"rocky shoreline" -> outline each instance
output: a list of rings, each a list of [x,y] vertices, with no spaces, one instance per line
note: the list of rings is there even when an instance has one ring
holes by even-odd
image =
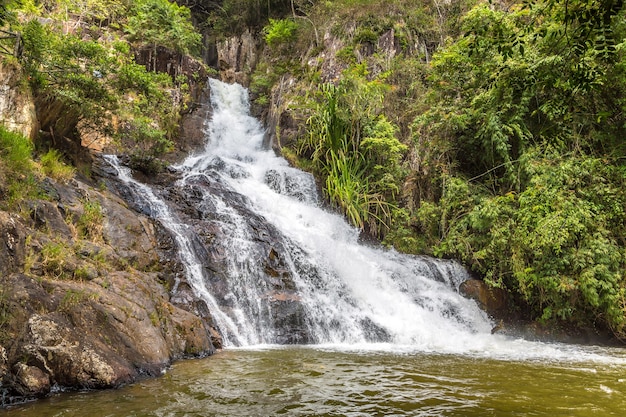
[[[24,217],[0,211],[0,235],[3,243],[0,247],[0,306],[2,317],[0,368],[3,405],[46,395],[53,390],[110,388],[133,381],[140,377],[157,375],[175,359],[211,355],[220,345],[219,334],[211,327],[210,316],[197,313],[205,307],[180,285],[181,291],[174,297],[170,290],[175,280],[180,280],[180,266],[166,255],[167,236],[147,217],[131,209],[116,195],[77,178],[64,185],[48,180],[47,199],[29,203]],[[88,205],[100,207],[101,220],[89,226],[96,229],[87,234],[76,231]]]

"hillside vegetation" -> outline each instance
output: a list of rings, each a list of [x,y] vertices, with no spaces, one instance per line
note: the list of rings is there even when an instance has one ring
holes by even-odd
[[[189,100],[189,79],[182,75],[176,77],[150,70],[150,63],[138,62],[138,57],[148,54],[148,60],[154,60],[159,48],[179,54],[198,54],[201,47],[201,36],[192,25],[190,10],[164,0],[109,0],[103,1],[22,0],[8,2],[3,14],[5,31],[19,35],[18,42],[12,37],[3,38],[4,52],[12,52],[15,48],[16,54],[3,53],[2,58],[5,62],[19,64],[24,71],[25,87],[33,90],[41,130],[50,136],[38,138],[41,145],[48,146],[47,142],[55,143],[64,138],[80,143],[82,136],[107,137],[109,142],[140,160],[147,160],[161,155],[171,149],[177,135],[180,116]]]

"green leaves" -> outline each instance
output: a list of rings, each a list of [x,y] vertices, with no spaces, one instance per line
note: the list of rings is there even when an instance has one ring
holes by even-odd
[[[379,78],[368,82],[364,66],[357,66],[346,71],[340,85],[324,84],[319,88],[317,99],[307,123],[308,136],[299,143],[298,154],[311,158],[317,171],[324,178],[325,192],[332,204],[341,209],[351,223],[357,227],[369,231],[372,235],[382,236],[389,228],[396,205],[396,199],[403,176],[401,161],[407,148],[395,138],[396,127],[381,114],[383,92],[388,88]]]
[[[36,195],[41,191],[35,179],[36,171],[32,158],[33,144],[29,139],[17,133],[8,130],[4,125],[0,124],[0,207],[14,209],[28,199]]]
[[[161,45],[181,53],[194,54],[198,53],[201,43],[201,35],[196,31],[191,22],[191,14],[188,8],[166,0],[141,0],[134,3],[134,8],[124,28],[132,40],[146,44]]]
[[[24,45],[23,62],[36,93],[55,105],[61,104],[64,119],[60,122],[68,132],[80,121],[81,125],[119,140],[123,147],[142,158],[158,156],[172,148],[172,138],[176,131],[180,108],[170,91],[176,86],[169,75],[147,71],[143,65],[136,64],[133,50],[121,31],[122,27],[137,46],[162,46],[184,53],[193,53],[200,47],[200,36],[193,27],[189,9],[166,0],[143,0],[136,2],[109,0],[99,3],[92,0],[83,0],[79,3],[57,0],[46,4],[46,9],[31,8],[23,13],[31,19],[15,28],[21,32]],[[76,23],[74,29],[68,33],[62,30],[62,24],[69,16],[82,24]],[[50,13],[51,18],[41,19],[36,16],[41,13]],[[83,19],[99,24],[85,25]],[[185,94],[182,86],[178,85],[181,95]],[[115,15],[115,22],[109,21]]]
[[[28,172],[28,168],[31,167],[33,146],[30,140],[20,134],[10,131],[2,124],[0,124],[0,160],[6,169],[19,172],[20,171]]]
[[[59,100],[80,118],[88,120],[94,125],[103,125],[105,113],[115,107],[116,101],[108,84],[108,76],[115,71],[117,61],[104,46],[95,41],[84,40],[75,35],[63,35],[49,26],[43,26],[34,19],[25,24],[23,29],[24,49],[24,57],[32,85],[41,93],[47,93]]]
[[[622,331],[625,319],[620,300],[624,285],[623,271],[626,266],[626,255],[623,245],[623,237],[626,230],[623,220],[626,195],[622,192],[626,179],[622,170],[607,164],[601,159],[588,157],[564,158],[553,151],[542,152],[538,149],[529,152],[522,162],[525,176],[530,178],[523,192],[494,196],[483,195],[472,202],[469,189],[446,192],[439,205],[444,214],[440,218],[452,219],[438,250],[446,254],[459,257],[474,269],[484,275],[490,284],[507,288],[519,296],[530,306],[534,318],[585,322],[591,318],[602,320],[618,334]]]
[[[271,47],[274,47],[294,40],[298,26],[295,21],[288,19],[272,19],[270,18],[267,26],[263,30],[266,43]]]

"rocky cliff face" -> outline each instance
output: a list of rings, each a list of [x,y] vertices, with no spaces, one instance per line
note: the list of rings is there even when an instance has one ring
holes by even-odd
[[[125,202],[110,192],[79,180],[73,180],[68,185],[47,181],[47,200],[28,203],[23,216],[0,211],[0,316],[3,325],[0,334],[3,355],[0,368],[5,396],[10,401],[47,394],[53,387],[88,388],[113,387],[133,380],[142,375],[156,375],[174,359],[188,356],[207,355],[215,351],[211,339],[209,317],[202,318],[181,307],[189,308],[189,303],[173,303],[168,287],[176,270],[170,267],[160,248],[158,228],[147,218],[128,208]],[[86,211],[99,207],[101,216],[99,221],[85,223]],[[213,333],[213,340],[218,342],[220,338]]]
[[[90,165],[92,178],[77,177],[67,183],[42,180],[42,199],[20,202],[18,212],[0,211],[0,391],[3,404],[46,395],[52,390],[65,387],[73,389],[114,387],[147,375],[157,375],[176,358],[209,355],[221,346],[220,334],[212,327],[210,312],[183,284],[175,294],[171,288],[180,273],[180,266],[171,247],[171,239],[160,225],[132,208],[112,190],[119,190],[98,160],[76,141],[71,143],[77,148],[73,156]],[[39,118],[50,119],[53,112],[37,115],[35,103],[27,88],[21,88],[19,70],[0,66],[0,119],[7,127],[34,138],[40,126]],[[204,140],[203,129],[208,106],[191,106],[183,119],[183,140],[179,145],[180,153],[201,146]],[[184,75],[199,74],[201,79],[194,85],[193,97],[200,103],[206,74],[193,70],[193,64],[184,62],[172,70],[188,71]]]
[[[216,43],[217,63],[222,80],[226,82],[236,82],[245,85],[249,85],[249,77],[256,66],[258,62],[261,48],[259,40],[255,38],[248,29],[242,35],[231,37]]]
[[[137,63],[145,66],[147,70],[167,74],[174,79],[185,78],[189,89],[189,99],[186,103],[179,90],[171,90],[173,103],[183,109],[180,125],[180,133],[175,143],[176,147],[175,152],[168,157],[172,159],[178,159],[199,148],[204,144],[204,124],[210,112],[210,107],[208,103],[206,84],[208,73],[204,66],[197,60],[188,56],[164,47],[142,49],[138,51],[135,58]]]
[[[292,145],[295,141],[305,133],[304,128],[308,116],[302,113],[302,108],[297,103],[297,97],[305,95],[310,87],[309,82],[300,80],[286,73],[274,86],[271,93],[271,103],[267,112],[266,121],[268,128],[268,143],[278,151],[283,147]],[[319,73],[321,82],[336,83],[340,79],[342,72],[349,67],[349,63],[338,56],[350,46],[348,40],[335,35],[329,30],[324,34],[321,48],[312,48],[311,51],[318,51],[313,55],[302,56],[302,60],[311,72]],[[366,62],[375,59],[375,63],[371,63],[372,76],[384,71],[386,63],[390,63],[395,55],[401,53],[400,41],[396,38],[395,30],[391,29],[378,37],[377,41],[368,43],[353,51],[355,58],[358,62]],[[426,47],[416,41],[411,49],[426,51]],[[355,28],[345,28],[347,33],[354,32]]]

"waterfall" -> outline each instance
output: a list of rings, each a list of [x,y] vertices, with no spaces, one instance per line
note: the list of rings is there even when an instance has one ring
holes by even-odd
[[[171,232],[178,246],[188,280],[197,296],[206,301],[227,347],[282,343],[306,343],[344,345],[383,343],[395,346],[413,346],[421,350],[462,352],[471,349],[482,349],[491,337],[492,323],[474,302],[458,295],[458,284],[468,278],[467,272],[456,262],[400,254],[395,251],[360,243],[358,230],[346,223],[342,216],[327,210],[320,202],[313,177],[288,165],[286,160],[263,148],[264,130],[259,121],[250,116],[247,90],[236,84],[227,84],[210,79],[212,115],[207,124],[206,148],[175,167],[181,178],[167,190],[159,192],[133,179],[129,171],[112,156],[106,158],[117,170],[119,178],[150,207],[149,212]],[[182,193],[189,209],[175,210],[172,194]]]

